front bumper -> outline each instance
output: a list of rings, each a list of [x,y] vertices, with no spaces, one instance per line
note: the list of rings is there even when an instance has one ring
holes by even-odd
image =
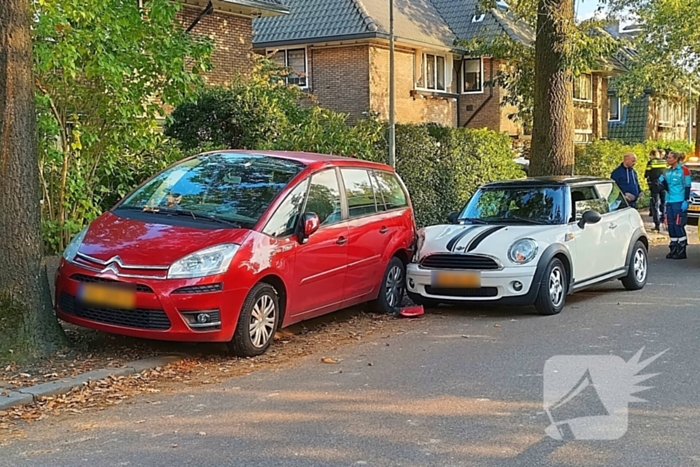
[[[524,266],[494,270],[481,271],[481,289],[442,289],[434,288],[432,282],[432,274],[434,270],[423,268],[412,262],[407,269],[407,290],[412,293],[418,294],[428,299],[445,302],[476,302],[507,303],[528,305],[534,302],[533,285],[537,266]],[[514,286],[517,281],[523,285],[519,290]]]
[[[244,288],[232,287],[220,276],[195,279],[162,280],[156,279],[129,279],[117,277],[106,277],[63,260],[56,278],[56,311],[59,318],[67,322],[84,327],[115,334],[158,340],[197,342],[226,342],[231,340],[248,290]],[[82,305],[77,298],[82,283],[116,281],[137,286],[135,309],[116,309]],[[196,315],[206,312],[211,322],[202,324],[196,322]]]

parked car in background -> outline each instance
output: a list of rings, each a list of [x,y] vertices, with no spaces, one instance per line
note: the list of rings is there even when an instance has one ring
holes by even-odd
[[[692,157],[685,165],[690,170],[692,182],[690,201],[689,199],[688,218],[693,224],[697,224],[700,217],[700,161],[696,158]]]
[[[628,290],[642,289],[647,281],[648,265],[647,256],[648,242],[642,219],[637,211],[629,207],[623,195],[612,180],[583,177],[546,177],[491,183],[481,187],[460,213],[451,213],[449,224],[427,227],[419,231],[416,253],[407,271],[407,288],[410,298],[418,304],[461,303],[484,302],[534,306],[542,315],[558,314],[563,308],[568,294],[608,280],[620,279]]]
[[[278,328],[370,300],[387,312],[399,306],[404,292],[405,271],[415,240],[415,223],[409,195],[403,183],[389,166],[347,158],[307,153],[245,151],[216,151],[187,158],[154,176],[79,233],[64,252],[56,280],[57,314],[61,319],[85,327],[118,334],[161,340],[227,342],[237,356],[252,356],[264,353]]]

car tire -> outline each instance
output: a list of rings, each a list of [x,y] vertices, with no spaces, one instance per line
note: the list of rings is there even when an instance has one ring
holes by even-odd
[[[390,261],[383,275],[378,297],[371,304],[372,310],[381,313],[397,313],[401,307],[405,288],[405,281],[406,267],[402,260],[397,257],[393,257]]]
[[[260,355],[266,352],[272,342],[279,324],[280,312],[279,297],[274,287],[267,283],[261,282],[252,288],[243,304],[234,335],[228,346],[231,353],[239,357],[252,357]]]
[[[427,308],[435,308],[439,306],[440,302],[436,300],[424,297],[421,295],[410,291],[406,293],[415,305],[421,305]]]
[[[642,289],[646,284],[648,276],[648,253],[646,247],[641,241],[637,241],[634,246],[633,254],[632,255],[629,266],[628,274],[621,280],[624,287],[628,290],[633,291]]]
[[[554,315],[561,312],[565,304],[568,286],[566,269],[563,264],[558,258],[554,258],[548,264],[542,279],[534,305],[538,312],[543,315]]]

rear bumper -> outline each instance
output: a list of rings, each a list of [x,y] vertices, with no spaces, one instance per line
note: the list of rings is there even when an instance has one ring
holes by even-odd
[[[508,268],[498,271],[481,271],[481,289],[438,289],[432,287],[432,270],[420,268],[417,264],[413,263],[407,267],[407,290],[412,293],[420,295],[424,298],[442,302],[464,302],[527,305],[534,303],[539,284],[536,279],[537,266],[526,267]],[[520,290],[515,286],[518,281],[521,285]]]
[[[222,275],[199,279],[166,280],[129,279],[114,277],[107,278],[68,262],[62,261],[56,279],[56,313],[59,318],[75,325],[110,333],[148,339],[190,342],[226,342],[232,339],[243,302],[248,292],[246,288],[229,287]],[[82,305],[78,299],[81,283],[113,280],[134,285],[138,284],[135,309],[116,309]],[[197,324],[196,317],[200,314],[208,314],[210,323]],[[201,289],[189,289],[190,293],[178,293],[178,289],[194,286],[209,286]]]

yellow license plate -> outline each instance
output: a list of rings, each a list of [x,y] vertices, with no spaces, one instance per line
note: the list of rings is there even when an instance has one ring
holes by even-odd
[[[440,288],[481,288],[481,276],[479,272],[448,272],[436,271],[432,273],[431,281],[433,286]]]
[[[136,296],[135,289],[113,286],[108,286],[97,284],[82,284],[79,293],[79,300],[86,305],[101,307],[127,309],[131,309],[135,308],[136,302]]]
[[[692,211],[696,212],[700,211],[700,205],[690,205],[688,209],[690,210],[688,211]]]

